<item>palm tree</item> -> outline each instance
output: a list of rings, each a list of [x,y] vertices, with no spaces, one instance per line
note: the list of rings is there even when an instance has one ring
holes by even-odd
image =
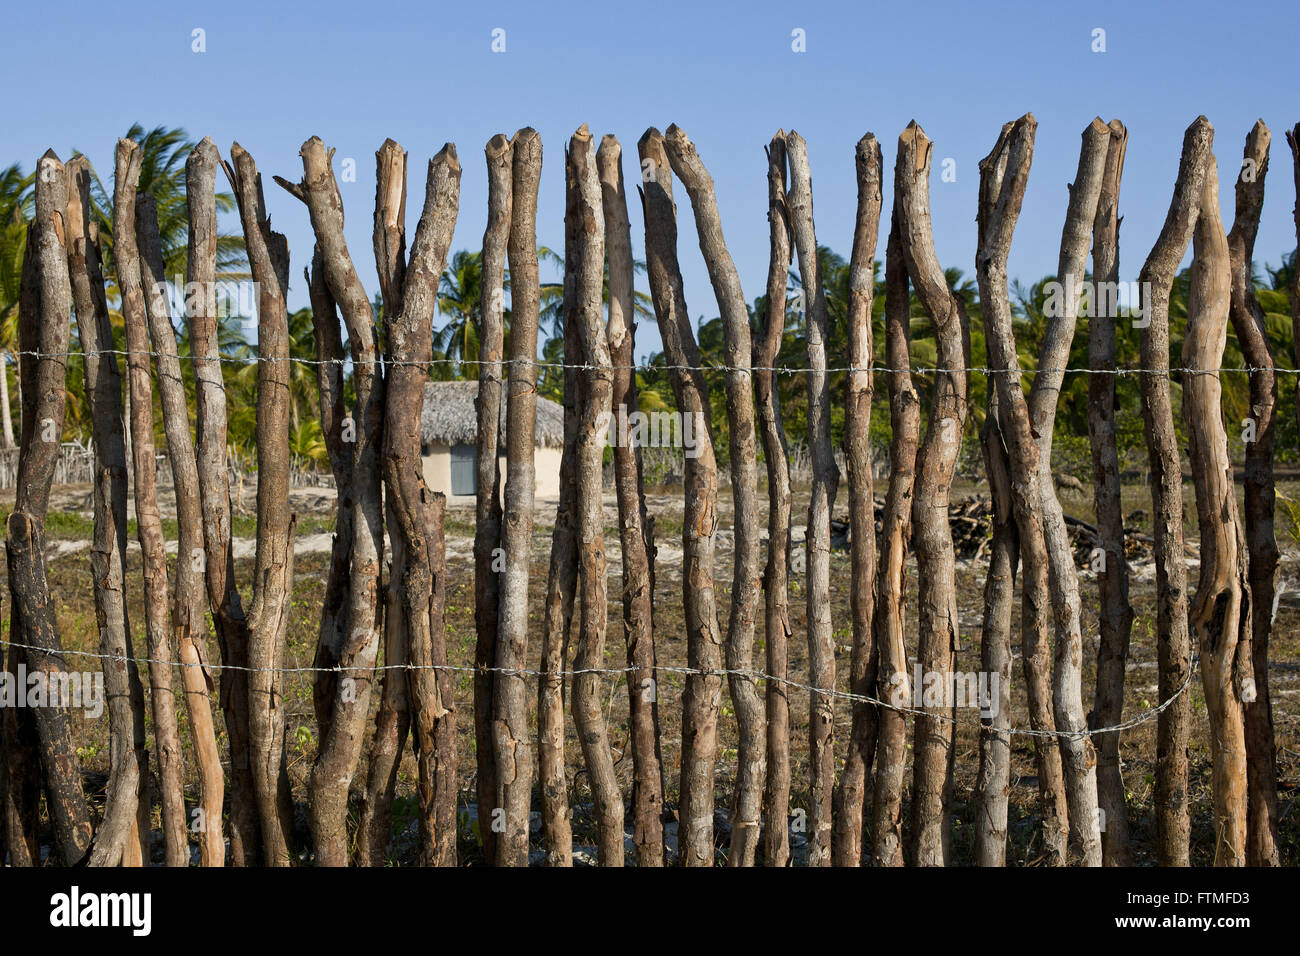
[[[0,172],[0,440],[6,449],[14,446],[14,438],[8,388],[8,354],[17,348],[17,324],[22,265],[26,244],[27,223],[34,206],[33,174],[23,175],[20,165],[14,164]]]
[[[183,128],[156,127],[146,132],[143,126],[136,122],[123,137],[134,141],[141,146],[141,171],[138,191],[151,195],[157,204],[160,236],[166,274],[169,278],[185,274],[187,258],[188,222],[185,187],[185,163],[196,145]],[[92,167],[91,198],[103,248],[106,277],[115,271],[112,264],[112,195]],[[242,235],[219,234],[217,241],[217,277],[223,279],[244,279],[249,277]],[[233,194],[219,190],[215,197],[217,214],[231,212],[236,208]]]

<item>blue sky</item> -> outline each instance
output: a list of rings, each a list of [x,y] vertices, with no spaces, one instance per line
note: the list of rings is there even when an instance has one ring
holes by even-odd
[[[1232,184],[1245,134],[1260,116],[1274,130],[1272,164],[1256,257],[1274,263],[1295,244],[1291,163],[1283,132],[1300,119],[1300,88],[1292,46],[1299,18],[1294,0],[1265,0],[1249,5],[1203,2],[807,3],[519,3],[357,2],[180,4],[119,2],[10,7],[0,74],[10,107],[0,166],[20,160],[26,169],[50,145],[65,159],[74,147],[85,152],[105,179],[111,176],[113,143],[131,124],[184,126],[194,139],[210,134],[225,156],[233,139],[252,152],[266,180],[273,225],[288,236],[293,260],[290,307],[308,304],[300,268],[309,260],[312,238],[305,207],[270,182],[270,174],[300,177],[299,145],[314,133],[357,164],[357,182],[342,184],[350,248],[367,289],[376,289],[370,237],[376,148],[390,135],[411,153],[408,224],[418,219],[426,161],[446,141],[455,141],[465,170],[454,248],[479,248],[487,212],[483,146],[494,133],[534,125],[545,144],[538,241],[563,249],[563,145],[579,124],[621,138],[629,182],[636,182],[635,142],[647,126],[677,123],[691,136],[714,177],[726,236],[748,300],[763,292],[768,251],[764,145],[778,127],[797,129],[809,142],[818,241],[849,255],[855,199],[853,146],[865,131],[875,132],[885,149],[887,210],[897,134],[915,117],[936,143],[932,199],[940,262],[973,272],[978,160],[990,150],[1002,123],[1032,110],[1039,122],[1034,165],[1010,263],[1011,276],[1031,281],[1055,270],[1061,227],[1082,130],[1095,115],[1121,118],[1131,131],[1121,201],[1121,274],[1134,280],[1168,208],[1184,128],[1201,112],[1216,126],[1225,223],[1232,220]],[[717,315],[684,190],[679,190],[680,254],[691,315]],[[641,325],[637,357],[659,347],[652,321]],[[633,247],[642,256],[641,214],[632,195]],[[940,182],[939,162],[956,160],[956,182]],[[493,29],[505,29],[506,53],[491,52]],[[194,29],[206,31],[206,53],[191,51]],[[805,30],[807,52],[793,53],[791,33]],[[1106,53],[1091,51],[1096,28],[1105,30]]]

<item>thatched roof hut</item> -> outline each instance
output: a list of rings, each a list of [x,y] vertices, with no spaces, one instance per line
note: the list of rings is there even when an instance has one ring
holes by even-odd
[[[478,389],[478,381],[427,382],[421,419],[421,441],[426,454],[435,446],[475,445],[477,437],[477,412],[475,405]],[[535,442],[538,447],[558,448],[563,446],[563,408],[559,403],[537,396],[536,401],[536,417]],[[499,451],[504,455],[506,425],[507,389],[503,386],[499,430]]]

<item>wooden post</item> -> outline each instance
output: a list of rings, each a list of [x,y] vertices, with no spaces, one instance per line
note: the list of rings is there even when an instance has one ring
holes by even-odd
[[[1084,866],[1102,865],[1096,777],[1096,755],[1087,728],[1082,702],[1081,666],[1082,662],[1081,607],[1073,553],[1052,474],[1051,451],[1057,405],[1078,314],[1086,262],[1110,140],[1110,128],[1097,117],[1084,132],[1078,171],[1069,189],[1070,196],[1060,248],[1057,281],[1062,286],[1059,311],[1049,316],[1039,353],[1038,367],[1028,400],[1034,432],[1039,448],[1039,482],[1044,534],[1049,562],[1049,584],[1055,623],[1055,641],[1053,657],[1053,700],[1069,808],[1071,835]]]
[[[207,137],[193,150],[186,164],[186,198],[189,224],[186,297],[191,353],[195,374],[196,455],[206,557],[205,572],[208,597],[221,656],[220,693],[230,757],[230,865],[243,866],[260,860],[260,836],[249,754],[249,684],[247,671],[248,625],[234,571],[230,491],[227,464],[227,402],[221,360],[216,309],[216,275],[217,217],[215,203],[215,179],[220,160],[215,144]]]
[[[250,766],[256,795],[264,865],[288,866],[292,828],[289,783],[285,766],[283,680],[281,671],[292,588],[293,543],[295,519],[288,507],[289,463],[288,432],[290,378],[287,312],[285,305],[289,259],[287,240],[270,228],[260,177],[252,156],[235,142],[225,169],[238,203],[251,271],[258,288],[257,535],[253,599],[249,614]]]
[[[830,330],[814,227],[811,179],[805,140],[792,130],[786,139],[792,186],[787,200],[807,312],[806,333],[809,443],[813,464],[813,480],[805,540],[807,613],[809,654],[809,683],[816,689],[810,693],[809,736],[810,792],[808,866],[830,866],[831,861],[832,804],[834,780],[834,698],[828,691],[835,688],[836,676],[829,587],[830,567],[830,518],[840,477],[830,440],[830,403],[827,358]]]
[[[424,483],[420,441],[420,423],[432,346],[432,321],[440,277],[445,268],[458,211],[461,169],[454,145],[447,143],[429,163],[424,206],[413,241],[405,279],[401,312],[392,318],[388,330],[390,346],[382,462],[385,481],[393,502],[393,512],[405,547],[402,592],[409,658],[408,687],[412,709],[412,725],[419,775],[420,862],[424,865],[454,866],[457,858],[456,761],[454,681],[446,666],[444,611],[445,587],[445,553],[443,541],[444,495],[430,491]]]
[[[1189,459],[1196,490],[1201,560],[1198,584],[1189,612],[1190,626],[1199,646],[1202,682],[1209,721],[1212,765],[1214,860],[1216,866],[1246,865],[1247,767],[1243,703],[1256,699],[1256,688],[1252,673],[1250,595],[1245,558],[1246,547],[1238,511],[1227,437],[1222,418],[1220,373],[1231,297],[1231,282],[1228,244],[1219,214],[1217,169],[1212,154],[1207,160],[1194,236],[1194,250],[1182,363],[1188,370],[1183,389],[1183,408],[1189,439]]]
[[[505,828],[497,837],[495,863],[522,867],[528,864],[532,772],[526,678],[521,672],[526,663],[529,628],[528,604],[535,497],[536,364],[540,290],[535,218],[542,159],[541,138],[530,127],[519,130],[508,145],[510,165],[501,175],[509,177],[510,213],[506,246],[511,278],[511,323],[510,366],[507,399],[505,511],[501,537],[504,564],[501,572],[497,634],[493,657],[496,667],[512,670],[493,675],[492,727],[495,774],[491,808],[503,810]],[[548,793],[544,776],[542,790],[544,840],[562,856],[571,856],[563,762],[563,714],[561,696],[545,697],[557,685],[544,678],[539,682],[539,732],[559,730],[559,786]],[[547,605],[548,636],[551,605]],[[551,649],[544,640],[543,654]]]
[[[495,860],[496,829],[490,825],[496,790],[496,780],[491,721],[499,606],[500,575],[496,552],[502,545],[501,477],[498,462],[502,397],[504,278],[511,214],[512,143],[502,134],[496,134],[485,147],[488,175],[488,220],[483,239],[480,288],[482,316],[479,343],[478,392],[475,401],[477,427],[476,518],[474,545],[474,590],[476,631],[474,693],[474,719],[477,763],[476,794],[484,856],[490,861]]]
[[[383,616],[384,638],[382,694],[371,746],[365,794],[358,825],[356,862],[362,866],[384,866],[392,836],[392,810],[399,767],[411,723],[407,687],[407,639],[401,596],[405,551],[400,535],[390,534],[396,526],[391,496],[385,506],[391,556]],[[405,210],[407,193],[407,153],[389,137],[376,153],[376,196],[372,240],[385,321],[401,312],[406,268]],[[368,386],[372,396],[382,380],[377,369],[371,371]],[[350,345],[355,341],[349,331]],[[374,332],[366,333],[373,340]]]
[[[67,227],[71,288],[85,360],[86,397],[91,411],[95,458],[94,502],[95,534],[90,556],[96,606],[110,731],[110,765],[106,804],[90,853],[91,866],[142,865],[137,814],[142,767],[146,767],[143,691],[136,663],[124,593],[126,553],[126,492],[127,478],[122,401],[122,382],[115,355],[104,282],[97,224],[93,219],[90,197],[91,166],[80,154],[68,162]]]
[[[756,452],[749,313],[734,263],[725,245],[712,179],[688,137],[676,125],[669,127],[665,140],[671,166],[690,196],[701,249],[723,319],[724,357],[727,366],[726,389],[735,550],[730,613],[726,642],[728,686],[736,714],[739,736],[737,782],[731,817],[731,841],[728,860],[731,866],[752,866],[758,844],[764,776],[765,714],[756,679],[751,675],[754,629],[760,583],[760,540],[757,499]]]
[[[1116,369],[1116,324],[1119,307],[1114,293],[1119,281],[1118,236],[1119,229],[1118,200],[1128,132],[1117,119],[1109,123],[1110,138],[1093,231],[1094,310],[1089,322],[1089,366],[1098,371],[1090,375],[1088,417],[1098,535],[1104,563],[1098,574],[1100,639],[1098,643],[1096,692],[1088,726],[1094,728],[1117,725],[1122,720],[1124,679],[1133,614],[1128,595],[1129,589],[1115,425],[1117,376],[1103,371]],[[1126,866],[1130,864],[1128,811],[1120,764],[1118,732],[1097,737],[1098,803],[1106,818],[1102,838],[1103,863],[1108,866]]]
[[[694,420],[695,454],[684,459],[683,592],[689,667],[699,672],[688,674],[683,698],[681,776],[679,795],[679,863],[685,866],[713,866],[714,763],[717,749],[717,723],[721,688],[722,640],[717,620],[713,574],[717,512],[717,466],[712,442],[709,394],[685,301],[677,253],[676,209],[672,197],[672,173],[663,135],[652,126],[638,141],[638,153],[643,172],[641,193],[646,232],[647,271],[658,325],[669,362],[676,367],[670,376],[678,413]]]
[[[189,430],[188,404],[168,302],[156,203],[151,194],[138,197],[136,226],[150,339],[153,349],[170,467],[177,507],[178,547],[170,620],[180,658],[182,683],[200,781],[198,814],[191,819],[189,829],[198,835],[201,866],[224,866],[225,850],[223,833],[224,783],[209,695],[216,688],[206,663],[207,603],[205,588],[206,557],[193,438]]]
[[[766,292],[766,312],[763,333],[755,348],[755,386],[768,483],[768,555],[764,574],[765,610],[765,657],[769,678],[766,685],[765,708],[767,719],[766,751],[767,769],[764,796],[764,857],[768,867],[789,866],[789,810],[790,778],[788,686],[784,683],[788,665],[788,644],[792,631],[789,619],[788,573],[790,564],[790,524],[791,500],[788,453],[775,371],[785,333],[786,292],[792,251],[786,196],[787,163],[784,130],[778,130],[767,149],[769,196],[770,252]]]
[[[932,143],[914,121],[900,135],[896,174],[901,242],[908,273],[935,330],[939,366],[931,401],[929,425],[917,455],[917,473],[913,515],[918,572],[919,662],[922,672],[950,679],[958,636],[953,545],[948,518],[949,494],[965,422],[967,385],[964,317],[934,252],[928,188]],[[917,717],[914,742],[913,857],[917,865],[945,865],[949,858],[953,707],[925,708],[933,716]]]
[[[911,683],[905,643],[905,581],[907,553],[911,539],[914,481],[920,421],[920,401],[911,379],[909,285],[900,229],[899,194],[896,189],[886,253],[885,285],[886,355],[892,431],[890,451],[891,471],[882,526],[882,543],[877,582],[876,612],[872,621],[880,657],[877,697],[894,705],[880,710],[873,802],[873,861],[876,866],[903,866],[902,793],[907,753],[905,715],[894,706],[911,707]]]
[[[1140,381],[1145,434],[1150,460],[1157,597],[1158,681],[1160,701],[1166,702],[1186,686],[1191,665],[1183,533],[1182,474],[1172,410],[1169,377],[1169,296],[1176,270],[1192,238],[1213,138],[1212,126],[1201,116],[1186,131],[1171,205],[1162,230],[1140,273],[1141,308],[1138,320],[1142,323]],[[1188,745],[1191,725],[1191,699],[1184,692],[1158,715],[1156,783],[1157,862],[1164,866],[1188,866],[1190,825]]]
[[[619,440],[614,443],[614,461],[622,559],[622,603],[628,672],[629,719],[633,765],[633,842],[639,867],[661,867],[664,863],[663,824],[663,779],[659,748],[658,699],[653,621],[652,526],[646,511],[639,448],[630,441]],[[601,186],[609,277],[609,312],[607,331],[613,369],[612,408],[615,416],[637,412],[635,360],[635,307],[633,295],[634,265],[619,142],[613,135],[605,135],[596,154]]]
[[[587,382],[581,394],[577,455],[578,560],[580,591],[580,636],[575,662],[574,717],[590,782],[598,826],[598,859],[602,866],[623,866],[623,807],[604,718],[599,669],[603,666],[607,623],[607,568],[604,550],[602,460],[607,439],[613,378],[603,319],[604,223],[592,136],[584,123],[571,138],[566,155],[566,187],[575,197],[567,204],[572,216],[566,216],[566,233],[573,232],[578,271],[576,277],[576,322]]]
[[[874,268],[880,216],[883,167],[880,146],[874,134],[868,133],[858,142],[855,153],[858,193],[854,239],[850,260],[848,326],[850,372],[845,399],[845,446],[849,480],[851,551],[851,607],[853,623],[853,640],[850,670],[850,692],[865,696],[875,696],[879,651],[873,636],[874,590],[876,574],[874,495],[871,467],[870,419],[874,394],[872,309],[874,294]],[[863,701],[854,701],[849,748],[836,793],[833,862],[839,866],[860,866],[862,861],[865,799],[874,757],[879,714],[876,707]]]
[[[131,140],[123,139],[117,143],[114,197],[114,252],[126,337],[135,501],[144,583],[144,603],[154,737],[158,756],[161,797],[161,819],[167,866],[188,866],[189,858],[183,800],[183,771],[172,684],[172,637],[164,542],[157,500],[153,409],[149,354],[148,322],[137,238],[137,189],[141,164],[140,147]]]
[[[1247,136],[1242,167],[1236,178],[1234,225],[1227,235],[1231,272],[1230,319],[1245,360],[1250,367],[1250,420],[1255,436],[1245,447],[1245,535],[1249,556],[1249,578],[1251,598],[1251,637],[1256,697],[1245,705],[1248,786],[1247,831],[1247,863],[1253,866],[1279,866],[1277,776],[1274,735],[1268,677],[1268,652],[1276,595],[1279,555],[1274,528],[1275,494],[1273,468],[1277,390],[1274,359],[1267,340],[1265,315],[1256,296],[1252,276],[1253,251],[1262,207],[1271,133],[1260,119]]]

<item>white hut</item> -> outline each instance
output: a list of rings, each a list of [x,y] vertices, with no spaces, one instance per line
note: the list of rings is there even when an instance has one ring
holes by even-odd
[[[444,492],[452,502],[471,500],[476,495],[477,411],[475,405],[478,389],[478,381],[427,382],[421,420],[421,436],[424,479],[430,490]],[[535,455],[535,492],[538,498],[558,498],[560,464],[563,442],[563,407],[557,403],[539,396],[536,400]],[[498,446],[502,486],[506,476],[506,387],[503,383]]]

